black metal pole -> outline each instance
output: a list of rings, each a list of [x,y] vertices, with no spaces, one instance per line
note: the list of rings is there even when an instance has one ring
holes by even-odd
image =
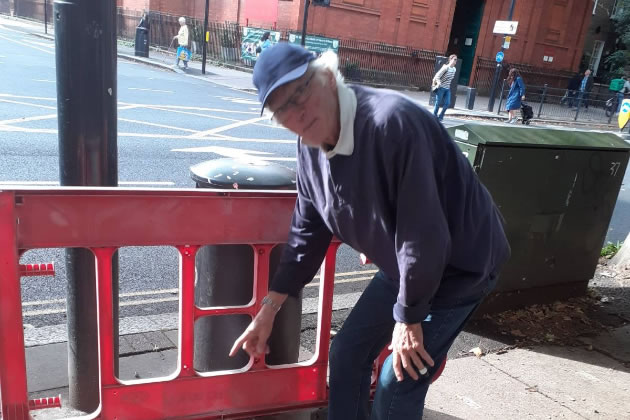
[[[496,90],[498,82],[502,68],[502,63],[497,63],[493,80],[490,92],[490,96],[488,104],[488,111],[491,112],[493,111],[495,99]],[[511,3],[509,11],[508,20],[512,20],[515,4],[515,0],[511,0]],[[503,36],[501,47],[501,52],[505,51],[504,50],[505,39],[505,35]]]
[[[47,29],[48,13],[47,8],[48,10],[48,0],[45,0],[44,3],[44,16],[45,30],[45,34],[49,33],[48,32]]]
[[[202,51],[202,74],[205,75],[206,71],[207,47],[207,40],[209,12],[209,0],[206,0],[205,3],[204,26],[203,32]]]
[[[117,87],[116,0],[54,0],[55,33],[60,182],[62,186],[117,186]],[[91,251],[81,248],[66,249],[68,345],[69,401],[71,407],[89,413],[95,411],[99,404],[99,376],[95,268],[95,258]],[[112,261],[114,300],[114,348],[116,365],[118,360],[118,255]]]
[[[308,10],[309,10],[310,0],[305,0],[304,9],[304,13],[302,31],[301,40],[301,44],[304,48],[305,44],[307,30]]]
[[[548,84],[545,84],[543,90],[539,107],[537,118],[540,118],[542,111],[543,105],[546,97],[548,86]]]

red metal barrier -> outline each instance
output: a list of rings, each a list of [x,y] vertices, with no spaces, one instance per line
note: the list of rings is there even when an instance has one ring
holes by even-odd
[[[44,265],[30,268],[19,264],[19,256],[28,249],[84,247],[91,249],[96,258],[101,397],[101,405],[95,417],[103,419],[155,419],[200,416],[207,418],[238,418],[326,405],[327,400],[327,372],[336,248],[340,244],[334,243],[329,249],[322,270],[316,354],[310,361],[286,366],[266,366],[264,359],[250,361],[249,365],[241,371],[202,373],[193,370],[194,321],[201,317],[234,314],[256,315],[262,297],[267,293],[270,252],[276,243],[284,243],[295,200],[294,194],[285,192],[219,192],[203,190],[166,190],[138,191],[115,189],[58,189],[43,190],[27,189],[0,191],[0,334],[12,340],[0,340],[0,391],[3,419],[8,420],[30,419],[29,409],[43,405],[28,401],[20,287],[20,275],[53,274],[55,268]],[[112,281],[111,255],[120,247],[170,245],[178,249],[181,261],[179,358],[176,373],[167,378],[131,381],[121,381],[114,376]],[[195,254],[205,244],[239,244],[250,243],[255,251],[254,295],[250,304],[240,307],[198,308],[194,304]]]
[[[30,419],[29,410],[60,405],[59,399],[28,401],[21,299],[20,276],[55,274],[53,264],[28,266],[20,265],[19,258],[27,249],[87,247],[95,254],[96,266],[101,402],[94,418],[141,420],[190,417],[211,419],[243,418],[327,405],[327,374],[336,254],[339,243],[334,242],[328,250],[321,272],[316,351],[311,361],[282,366],[267,366],[264,359],[252,360],[243,370],[206,373],[193,370],[194,322],[201,317],[237,314],[255,315],[259,309],[259,303],[268,290],[269,257],[274,245],[285,241],[295,201],[294,192],[181,190],[57,189],[0,190],[0,336],[12,338],[0,341],[0,393],[2,418],[6,420]],[[169,377],[146,380],[122,381],[116,378],[114,372],[112,257],[118,248],[130,246],[165,246],[175,246],[180,254],[179,354],[176,372]],[[195,256],[200,247],[208,244],[251,244],[255,252],[253,297],[248,305],[236,307],[197,308],[194,303]]]

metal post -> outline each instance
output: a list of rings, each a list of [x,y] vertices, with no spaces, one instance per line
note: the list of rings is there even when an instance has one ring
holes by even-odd
[[[301,44],[304,48],[306,37],[307,29],[308,9],[309,11],[310,0],[305,0],[304,10],[304,14],[302,30],[301,40]]]
[[[208,37],[207,39],[208,30],[208,26],[209,4],[209,0],[206,0],[205,4],[204,25],[203,35],[202,48],[202,74],[206,75],[206,67],[207,49],[207,45]]]
[[[48,15],[47,11],[48,7],[48,0],[45,0],[44,3],[44,16],[45,30],[45,34],[48,34],[47,27]]]
[[[543,106],[544,101],[545,101],[548,84],[545,84],[543,90],[542,97],[541,95],[541,100],[539,106],[538,114],[537,118],[540,118]]]
[[[503,79],[501,87],[500,98],[499,105],[497,111],[497,115],[499,115],[501,111],[502,102],[503,100],[503,96],[505,88],[505,84],[506,80],[504,79]]]
[[[491,112],[493,111],[495,99],[496,90],[498,82],[502,68],[502,63],[497,63],[497,65],[490,92],[490,96],[488,104],[488,111]],[[511,3],[509,11],[508,20],[512,20],[515,4],[515,0],[511,0]],[[505,37],[504,35],[502,42],[500,51],[502,52],[504,51]]]
[[[117,87],[116,0],[58,0],[54,2],[59,151],[60,182],[62,186],[117,186]],[[66,249],[68,346],[69,403],[73,408],[90,413],[99,407],[99,367],[96,301],[95,258],[91,251],[81,248]],[[115,253],[112,264],[114,295],[114,350],[117,372],[118,348],[118,257]]]

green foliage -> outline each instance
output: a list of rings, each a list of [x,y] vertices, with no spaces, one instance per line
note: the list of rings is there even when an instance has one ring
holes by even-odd
[[[606,63],[610,65],[611,71],[611,76],[618,77],[627,73],[627,69],[630,65],[630,0],[617,0],[617,5],[616,14],[612,18],[621,43],[620,49],[611,54],[606,60]]]
[[[613,243],[609,242],[602,248],[601,253],[601,257],[611,258],[618,252],[622,245],[623,244],[618,241],[617,243]]]

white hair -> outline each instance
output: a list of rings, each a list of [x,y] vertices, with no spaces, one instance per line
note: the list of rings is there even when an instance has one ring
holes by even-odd
[[[180,24],[184,24],[186,23],[186,19],[184,17],[180,17],[178,20]]]
[[[338,56],[334,51],[328,50],[322,54],[317,58],[309,63],[309,68],[316,70],[314,71],[327,70],[332,72],[336,80],[338,85],[343,85],[345,84],[343,75],[341,73],[338,66],[339,61]]]

